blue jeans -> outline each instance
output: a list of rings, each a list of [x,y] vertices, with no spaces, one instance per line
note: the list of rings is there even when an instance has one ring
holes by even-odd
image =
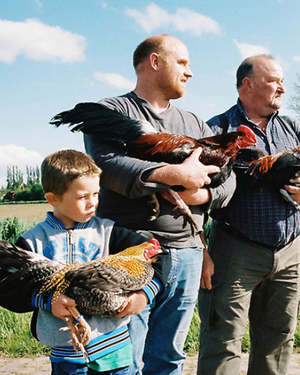
[[[171,267],[168,281],[165,292],[155,298],[151,305],[146,307],[141,314],[132,316],[129,328],[134,350],[134,363],[130,368],[130,374],[157,375],[171,374],[176,375],[182,374],[184,362],[186,357],[183,349],[192,317],[200,283],[203,258],[203,251],[195,248],[190,248],[186,249],[170,249],[172,257]],[[144,363],[143,372],[141,372],[142,362]]]
[[[51,375],[130,375],[129,371],[129,367],[124,367],[124,368],[107,371],[101,372],[94,371],[84,364],[76,364],[65,362],[61,362],[57,363],[51,362],[52,370]]]

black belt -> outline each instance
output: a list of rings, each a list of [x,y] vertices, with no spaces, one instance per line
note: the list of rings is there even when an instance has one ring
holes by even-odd
[[[217,222],[217,225],[224,231],[232,235],[237,238],[241,239],[242,240],[246,240],[256,245],[258,245],[269,249],[273,252],[276,252],[280,250],[284,247],[288,245],[291,241],[288,243],[284,245],[275,246],[273,245],[266,244],[253,240],[252,240],[236,229],[230,225],[222,222]]]

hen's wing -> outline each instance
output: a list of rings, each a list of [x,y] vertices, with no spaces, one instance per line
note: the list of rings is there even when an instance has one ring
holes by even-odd
[[[81,313],[92,314],[97,314],[103,316],[115,315],[116,311],[127,297],[130,292],[140,290],[152,279],[154,272],[151,264],[156,258],[149,258],[161,252],[160,246],[157,240],[152,239],[147,242],[128,248],[117,254],[104,257],[86,263],[68,265],[52,276],[43,286],[40,290],[40,293],[46,293],[55,288],[55,292],[53,298],[60,294],[65,294],[74,299]]]
[[[144,261],[133,257],[116,257],[108,261],[102,259],[83,265],[68,272],[65,277],[70,284],[65,293],[76,300],[79,311],[88,314],[97,314],[103,316],[115,315],[116,311],[128,296],[128,293],[142,289],[153,277],[154,271],[151,265]]]

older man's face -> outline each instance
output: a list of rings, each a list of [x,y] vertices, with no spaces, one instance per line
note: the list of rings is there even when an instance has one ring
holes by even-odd
[[[281,98],[285,91],[283,84],[284,77],[282,69],[280,65],[275,61],[271,59],[264,59],[254,65],[253,74],[251,78],[254,84],[253,87],[253,99],[255,102],[260,104],[261,108],[264,112],[269,110],[270,114],[276,112],[281,106]]]

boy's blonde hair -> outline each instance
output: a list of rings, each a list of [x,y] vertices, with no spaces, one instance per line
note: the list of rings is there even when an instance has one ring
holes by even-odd
[[[45,193],[50,192],[58,196],[62,196],[68,189],[70,182],[79,177],[84,176],[90,176],[95,175],[100,176],[101,170],[95,163],[91,157],[84,153],[74,150],[63,150],[51,154],[44,159],[41,166],[41,175],[42,185]]]

